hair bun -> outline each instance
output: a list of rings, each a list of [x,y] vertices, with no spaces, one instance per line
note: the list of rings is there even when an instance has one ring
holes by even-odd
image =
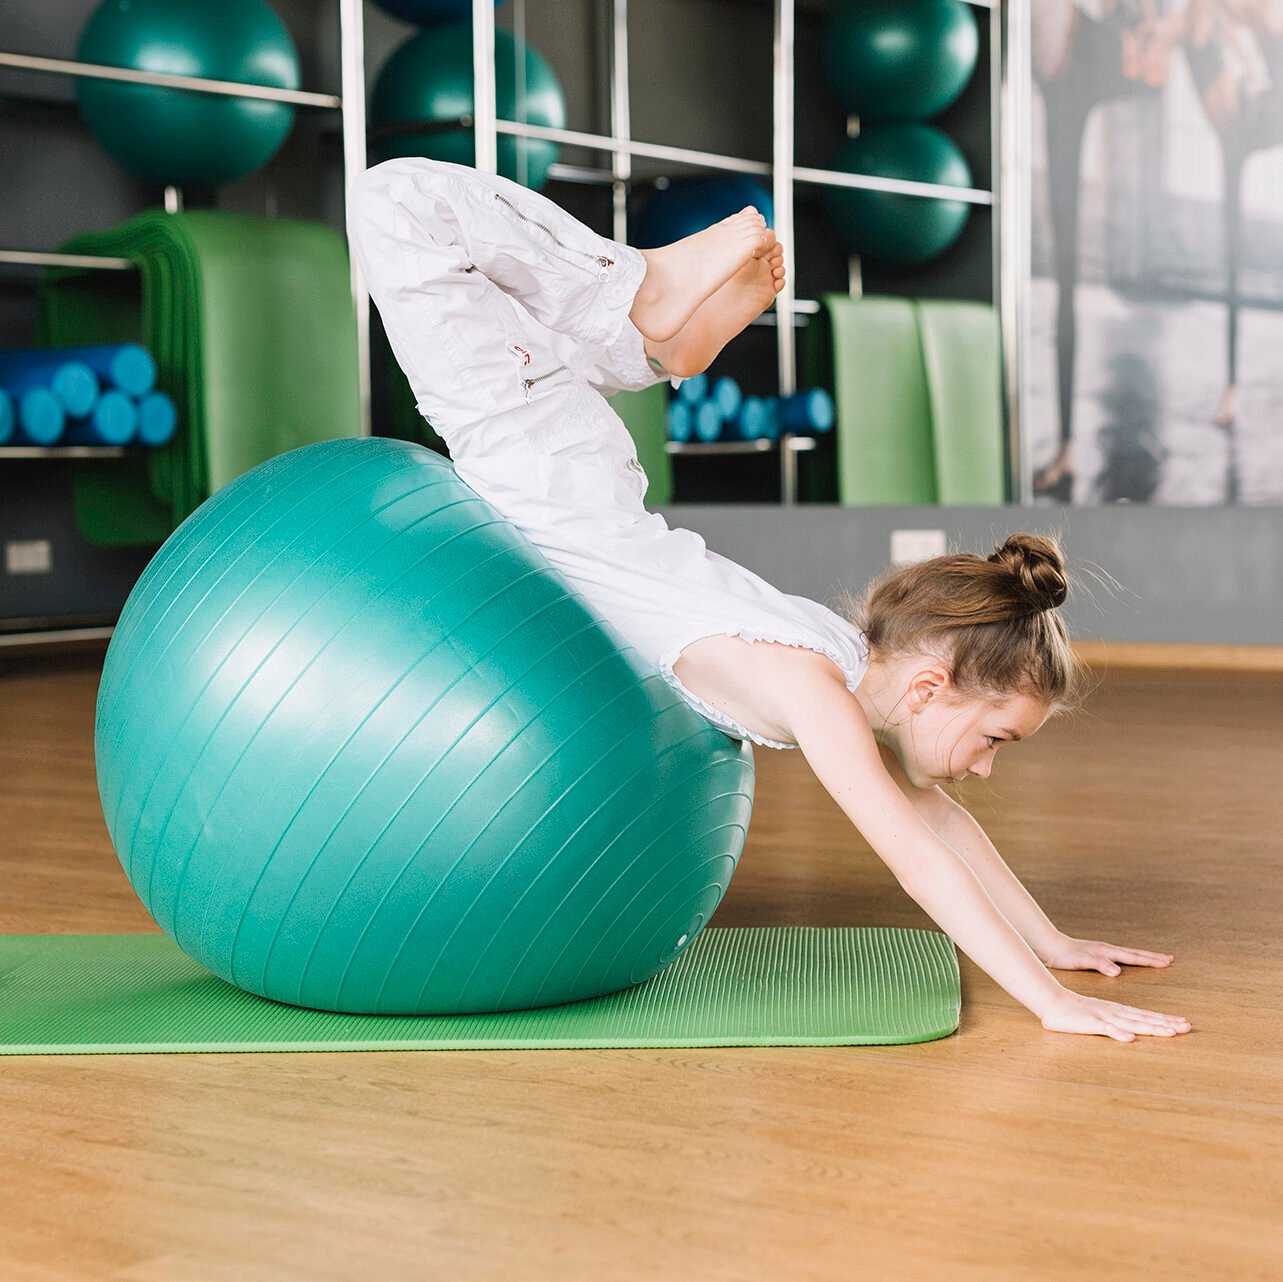
[[[1057,542],[1048,537],[1027,533],[1012,534],[987,560],[1005,567],[1015,579],[1028,600],[1031,613],[1056,608],[1062,605],[1069,594],[1063,554]]]

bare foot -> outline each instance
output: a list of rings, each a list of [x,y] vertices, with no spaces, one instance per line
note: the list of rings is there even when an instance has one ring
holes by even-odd
[[[1215,425],[1223,429],[1231,428],[1235,423],[1237,412],[1237,388],[1233,383],[1226,387],[1213,418]]]
[[[1041,494],[1054,489],[1064,478],[1073,475],[1072,442],[1066,442],[1054,460],[1037,473],[1033,481],[1034,492]]]
[[[688,378],[706,369],[728,341],[742,330],[769,306],[784,284],[783,247],[776,243],[763,256],[751,258],[724,284],[710,295],[670,340],[658,344],[649,340],[644,344],[647,354],[654,357],[668,372],[681,378]]]
[[[630,310],[630,319],[643,336],[658,343],[672,339],[705,299],[731,278],[748,260],[767,251],[775,239],[761,214],[750,206],[724,220],[686,238],[660,248],[641,251],[648,267]]]

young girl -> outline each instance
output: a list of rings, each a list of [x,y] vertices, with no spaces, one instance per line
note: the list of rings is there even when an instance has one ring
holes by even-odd
[[[769,305],[783,284],[782,248],[752,207],[673,244],[647,252],[601,237],[536,192],[468,167],[411,157],[378,164],[354,181],[348,200],[349,239],[420,410],[447,442],[458,475],[527,536],[597,612],[702,715],[727,733],[771,748],[800,748],[819,779],[908,892],[971,959],[1053,1031],[1103,1034],[1122,1041],[1189,1031],[1186,1020],[1076,994],[1058,984],[1046,967],[1120,973],[1117,963],[1164,967],[1170,956],[1065,936],[1045,917],[970,816],[938,787],[967,774],[988,775],[1000,743],[1028,737],[1070,701],[1074,662],[1057,608],[1067,595],[1062,557],[1050,539],[1015,534],[991,558],[957,554],[919,563],[877,581],[856,608],[861,627],[810,599],[786,594],[642,506],[647,484],[630,435],[602,395],[689,376],[707,367],[726,342]]]

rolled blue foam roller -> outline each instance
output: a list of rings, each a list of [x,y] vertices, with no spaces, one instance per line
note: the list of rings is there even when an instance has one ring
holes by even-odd
[[[88,413],[99,395],[99,381],[87,364],[73,359],[0,371],[0,382],[13,396],[44,387],[56,396],[68,416],[82,416]]]
[[[830,394],[823,388],[813,388],[779,399],[782,424],[785,430],[796,433],[823,433],[831,429],[835,419],[834,403]]]
[[[76,361],[85,365],[103,382],[134,396],[143,396],[154,387],[156,376],[155,361],[145,347],[136,343],[106,343],[75,347],[14,349],[0,351],[0,383],[8,384],[8,375],[14,371],[24,369],[47,372],[61,363]]]
[[[137,434],[140,418],[138,404],[123,392],[110,388],[100,396],[91,413],[86,417],[69,420],[65,436],[68,443],[82,445],[119,446],[129,443]]]
[[[709,398],[717,403],[725,420],[733,420],[738,413],[743,399],[743,394],[738,384],[734,379],[724,376],[717,379],[712,388]]]
[[[0,445],[9,443],[13,438],[16,428],[16,418],[13,398],[11,394],[0,387]]]
[[[156,391],[144,396],[138,403],[138,439],[140,443],[153,448],[166,444],[174,435],[177,423],[177,411],[173,400],[165,393]]]
[[[693,432],[693,407],[690,402],[678,399],[674,399],[668,406],[668,427],[670,440],[681,442],[686,442],[690,440]]]
[[[59,400],[49,388],[37,387],[15,397],[20,435],[25,443],[38,446],[50,446],[59,441],[64,431],[66,419],[65,410]]]
[[[706,374],[699,373],[681,381],[676,390],[676,395],[683,400],[694,403],[702,400],[706,397],[708,389],[708,380]]]
[[[725,419],[717,402],[707,399],[700,402],[694,409],[694,435],[700,442],[712,442],[721,438]]]

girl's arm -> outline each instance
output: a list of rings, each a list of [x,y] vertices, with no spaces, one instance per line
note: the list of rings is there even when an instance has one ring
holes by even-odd
[[[1070,936],[1053,925],[998,852],[977,820],[940,788],[918,789],[907,777],[893,750],[880,744],[881,759],[894,781],[936,834],[970,866],[992,900],[1044,964],[1053,969],[1096,970],[1111,976],[1120,974],[1120,963],[1136,966],[1165,967],[1173,961],[1172,955]]]
[[[865,713],[832,665],[795,665],[783,689],[775,691],[787,711],[790,733],[820,781],[913,898],[970,959],[1037,1016],[1046,1030],[1103,1035],[1129,1042],[1139,1035],[1172,1036],[1190,1030],[1185,1019],[1077,994],[1059,984],[995,904],[972,869],[930,827],[887,772]]]
[[[888,774],[863,709],[837,676],[809,665],[799,666],[787,692],[789,729],[816,776],[900,882],[905,890],[978,966],[1042,1020],[1066,992],[996,906],[971,868],[934,832]]]
[[[889,747],[881,746],[881,759],[889,774],[932,829],[973,871],[994,903],[1042,962],[1050,964],[1064,935],[1053,924],[1002,858],[980,825],[965,807],[959,804],[940,788],[919,789],[908,780],[898,759]]]

